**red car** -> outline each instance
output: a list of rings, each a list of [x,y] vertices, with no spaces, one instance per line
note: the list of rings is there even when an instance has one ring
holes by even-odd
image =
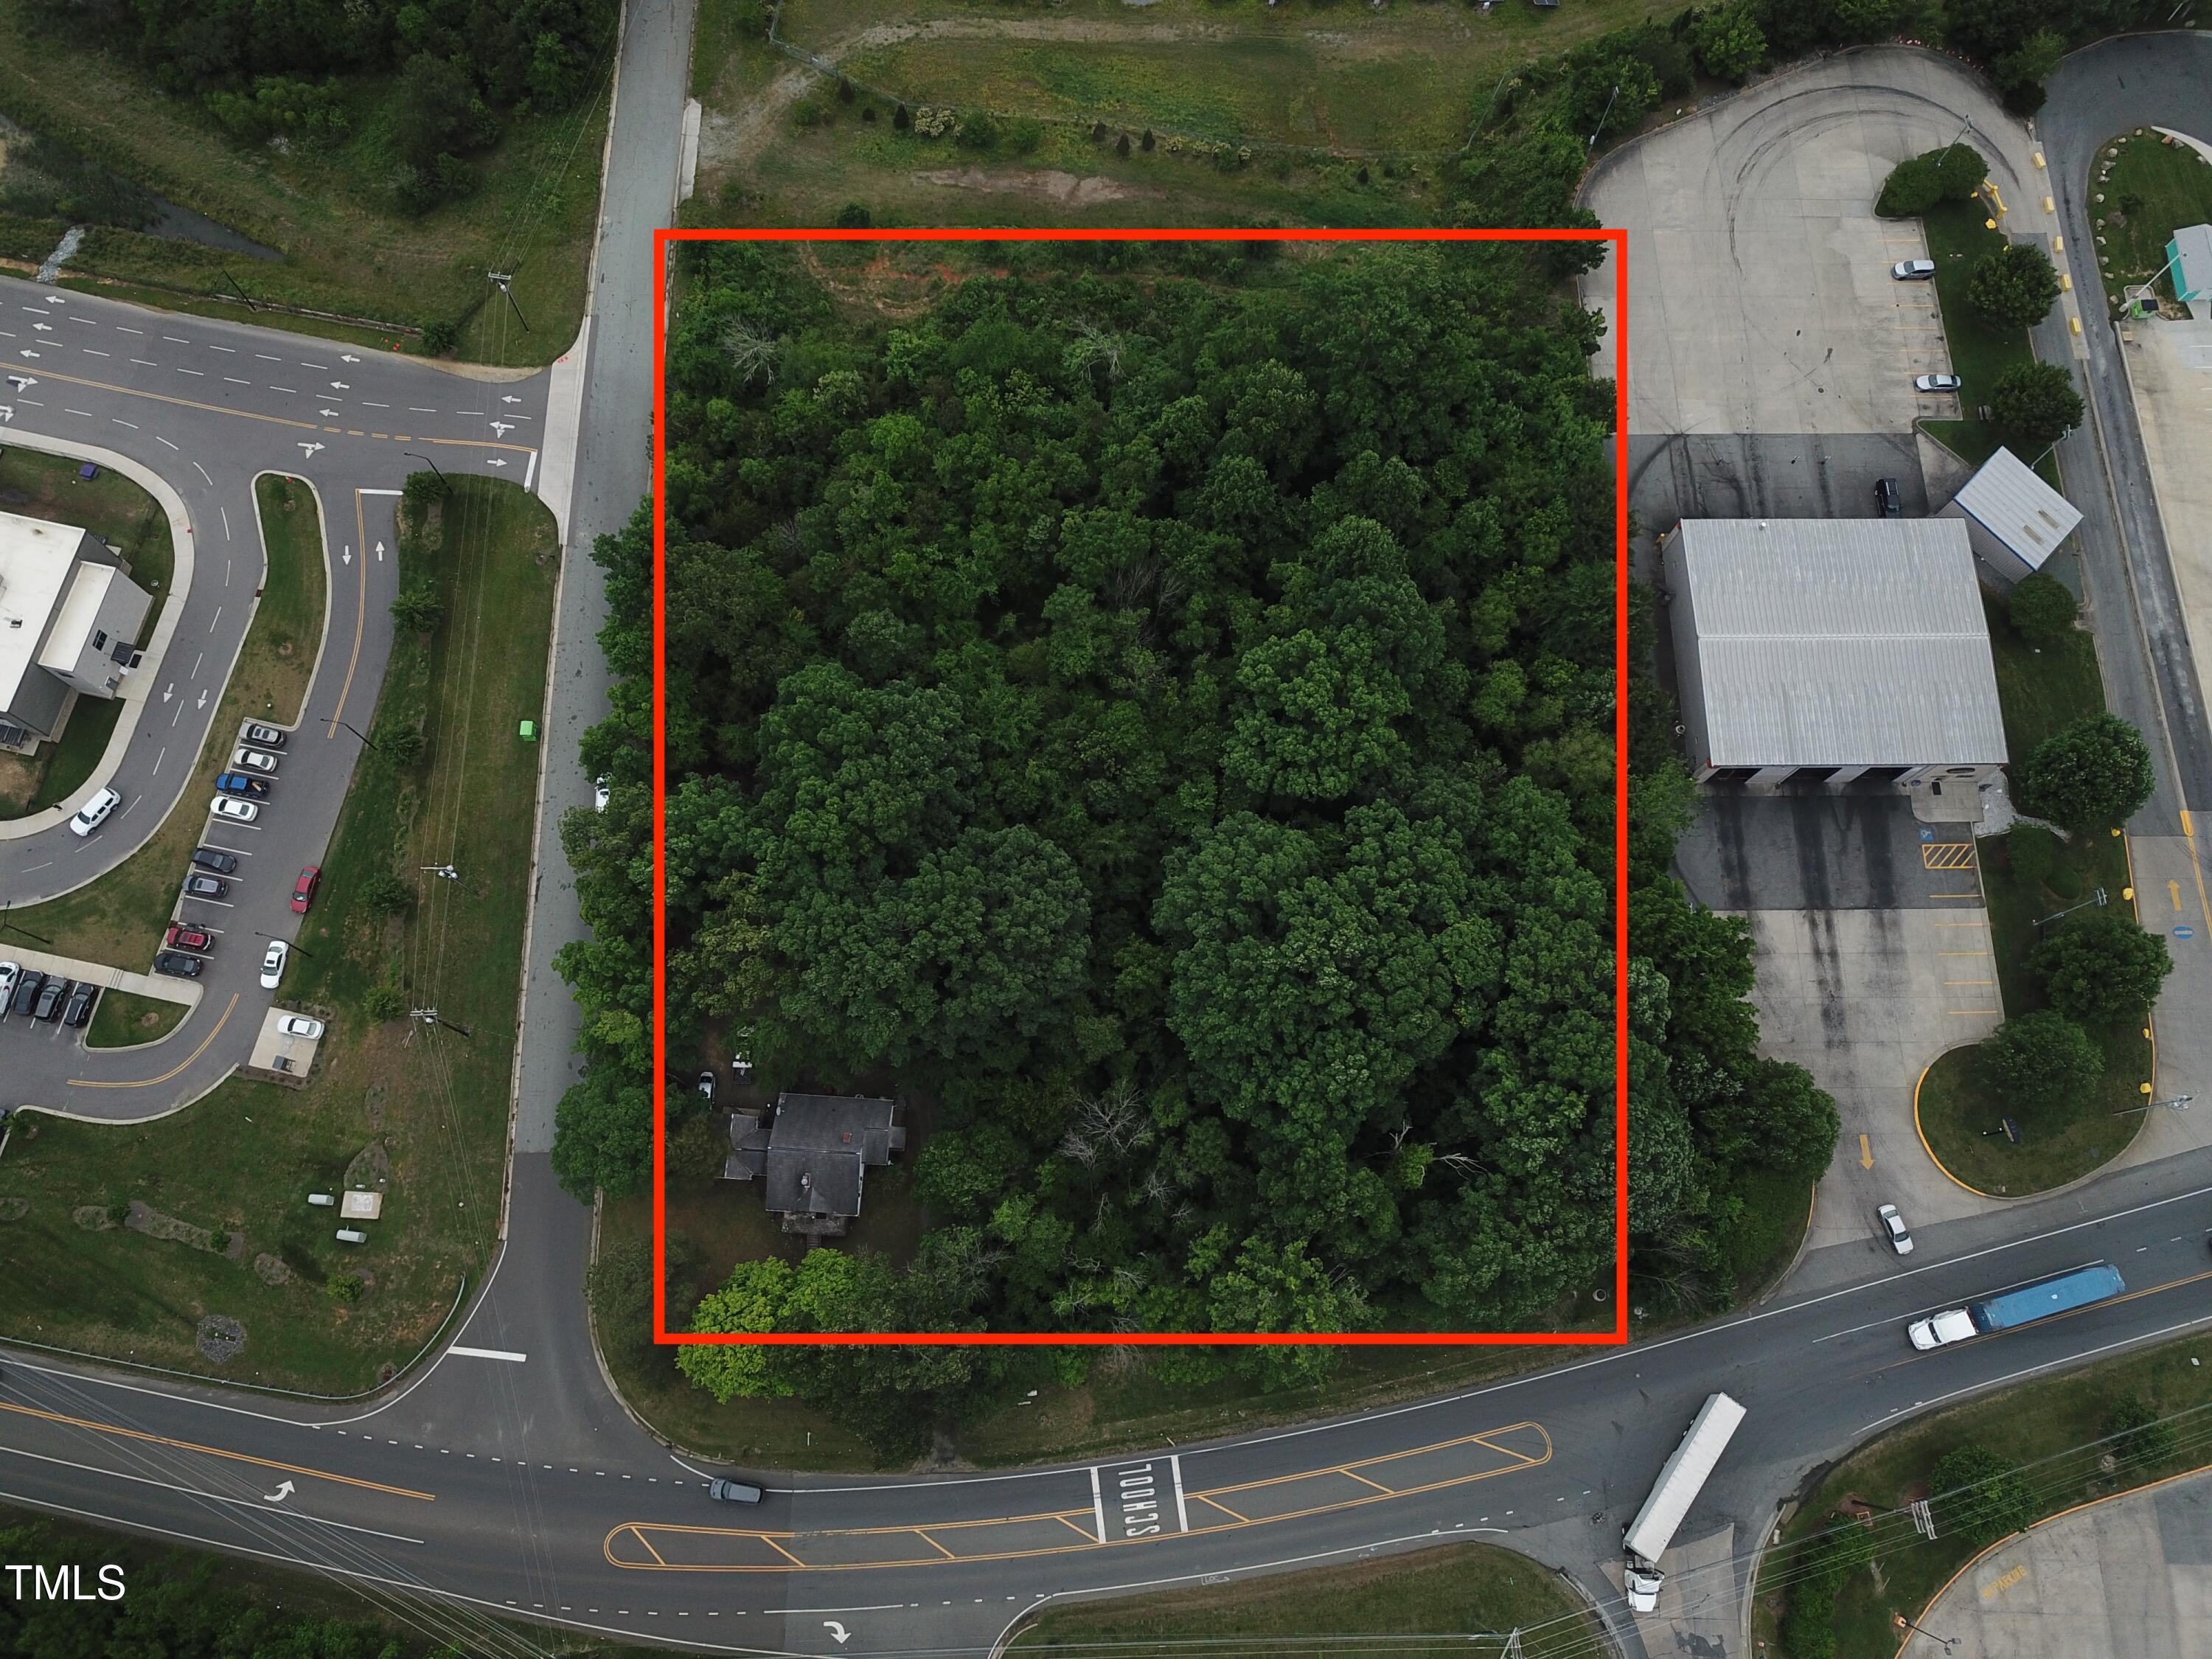
[[[296,881],[291,896],[290,907],[294,913],[306,914],[309,909],[319,882],[319,866],[309,866],[303,868]]]
[[[180,923],[174,923],[168,927],[165,938],[165,946],[203,952],[211,950],[214,943],[213,937],[208,932]]]

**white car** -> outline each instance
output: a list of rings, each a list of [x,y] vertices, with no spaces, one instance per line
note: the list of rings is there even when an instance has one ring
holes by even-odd
[[[79,837],[88,836],[113,811],[122,799],[120,793],[111,787],[104,787],[87,801],[70,820],[70,829]]]
[[[1918,258],[1898,262],[1892,266],[1893,278],[1900,281],[1923,280],[1932,279],[1937,267],[1932,259]]]
[[[1929,374],[1915,377],[1914,384],[1917,391],[1924,393],[1957,392],[1963,386],[1962,378],[1954,374]]]
[[[1909,1255],[1913,1252],[1914,1243],[1897,1207],[1890,1203],[1878,1206],[1877,1215],[1887,1240],[1895,1254],[1901,1257]]]
[[[289,956],[289,945],[283,940],[271,940],[264,954],[261,966],[259,983],[262,988],[273,990],[277,988]]]
[[[324,1022],[303,1015],[286,1014],[278,1021],[278,1029],[281,1034],[311,1040],[320,1039],[325,1029]]]
[[[0,962],[0,1013],[3,1013],[13,994],[21,975],[20,964],[13,961]]]
[[[594,805],[596,810],[602,811],[606,811],[611,797],[611,781],[609,775],[601,775],[594,780]]]
[[[231,763],[234,768],[273,775],[277,770],[277,757],[264,750],[247,746],[240,746],[234,750]]]
[[[210,811],[212,816],[240,823],[253,823],[258,817],[259,808],[254,802],[225,795],[218,795],[212,799]]]

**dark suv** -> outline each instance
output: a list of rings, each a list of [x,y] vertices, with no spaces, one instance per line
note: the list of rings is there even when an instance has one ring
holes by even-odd
[[[70,1028],[82,1028],[88,1023],[99,992],[97,988],[87,982],[79,982],[68,999],[63,1018],[64,1025]]]
[[[154,963],[155,971],[173,976],[199,977],[204,966],[204,959],[180,951],[166,950],[157,954]]]
[[[1879,513],[1885,518],[1900,517],[1902,512],[1901,497],[1899,482],[1895,477],[1883,477],[1877,480],[1875,491]]]
[[[216,848],[203,846],[196,848],[190,857],[193,866],[226,876],[235,873],[239,866],[239,860],[236,855]]]
[[[47,976],[40,970],[26,968],[18,981],[10,1006],[13,1013],[27,1014],[32,1013]]]
[[[222,879],[204,874],[195,872],[188,876],[183,885],[183,890],[186,896],[203,899],[220,901],[227,896],[228,884]]]
[[[33,1018],[41,1021],[51,1021],[58,1017],[64,997],[73,987],[71,981],[58,977],[49,979],[40,991],[33,1012]]]

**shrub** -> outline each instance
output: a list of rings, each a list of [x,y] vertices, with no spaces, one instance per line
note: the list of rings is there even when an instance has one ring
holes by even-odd
[[[718,1112],[702,1112],[690,1116],[669,1135],[666,1146],[666,1167],[669,1176],[709,1182],[720,1176],[730,1152],[726,1119]]]
[[[1698,14],[1691,30],[1698,58],[1708,72],[1720,78],[1741,83],[1759,67],[1766,54],[1766,40],[1746,0],[1735,0],[1731,3]]]
[[[2051,576],[2038,573],[2021,580],[2007,601],[2007,617],[2014,628],[2031,646],[2047,647],[2061,644],[2072,632],[2080,609],[2077,599],[2065,585]]]
[[[2018,798],[2026,811],[2081,833],[2101,832],[2123,823],[2148,799],[2154,784],[2150,758],[2142,737],[2130,723],[2108,713],[2082,717],[2044,740],[2031,755],[2018,775]]]
[[[901,102],[895,110],[893,118],[894,131],[905,131],[910,129],[912,123],[912,118],[906,106]]]
[[[1132,145],[1126,133],[1120,136],[1115,143],[1115,148],[1117,156],[1125,159],[1131,154]]]
[[[413,895],[407,884],[391,871],[380,871],[368,878],[362,889],[361,896],[363,905],[373,914],[388,915],[401,912],[412,902]]]
[[[1657,76],[1643,60],[1621,52],[1590,58],[1571,67],[1560,104],[1560,112],[1574,135],[1585,143],[1632,130],[1659,100]]]
[[[1000,123],[1000,137],[1001,147],[1012,155],[1026,155],[1032,154],[1042,143],[1045,129],[1041,122],[1032,118],[1014,118]]]
[[[2057,69],[2067,49],[2064,38],[2049,28],[2039,30],[2011,51],[1998,56],[1991,66],[1992,76],[2009,111],[2023,116],[2033,114],[2045,100],[2045,83]]]
[[[391,605],[391,614],[400,628],[417,632],[428,632],[435,628],[442,615],[443,605],[434,584],[426,577],[417,577],[404,586]]]
[[[1939,1529],[1963,1534],[1978,1545],[1987,1545],[2026,1528],[2036,1517],[2035,1505],[2018,1463],[1980,1444],[1970,1443],[1954,1449],[1938,1462],[1929,1477]]]
[[[372,988],[364,994],[363,1011],[371,1019],[381,1022],[398,1018],[407,1013],[410,1005],[404,990],[396,984],[386,982]]]
[[[835,224],[841,228],[868,228],[872,222],[870,211],[865,205],[856,203],[847,203],[838,210],[835,218]]]
[[[2056,1009],[2042,1009],[2006,1020],[1980,1045],[1979,1056],[1984,1080],[2010,1104],[2029,1112],[2063,1115],[2087,1106],[2103,1073],[2102,1054],[2081,1027]]]
[[[453,351],[457,343],[459,332],[458,325],[450,319],[434,319],[422,326],[420,336],[424,354],[431,356],[447,356]]]
[[[2012,867],[2021,879],[2039,889],[2049,885],[2057,865],[2059,841],[2052,832],[2040,825],[2020,823],[2004,837]]]
[[[2160,1417],[2155,1409],[2140,1396],[2130,1396],[2115,1402],[2104,1424],[2104,1434],[2112,1440],[2111,1453],[2124,1468],[2139,1471],[2169,1462],[2179,1455],[2180,1440],[2173,1422]]]
[[[443,475],[434,471],[410,473],[404,486],[403,497],[407,506],[418,511],[431,503],[446,500],[451,495],[451,482]]]
[[[1142,133],[1139,143],[1142,151],[1148,154],[1154,150],[1156,141],[1155,135],[1151,128],[1146,128]]]
[[[232,1235],[228,1230],[217,1229],[210,1234],[209,1249],[214,1253],[220,1255],[228,1253],[232,1243]]]
[[[1929,211],[1942,199],[1939,179],[1936,167],[1926,156],[1916,156],[1899,164],[1887,177],[1877,198],[1875,211],[1879,216],[1888,218],[1916,217]]]
[[[822,125],[826,118],[826,112],[818,100],[810,98],[803,98],[795,101],[792,109],[792,118],[794,125],[801,130],[810,130]]]
[[[865,124],[874,124],[878,118],[878,112],[875,106],[871,105],[863,106],[861,118]]]
[[[1987,320],[1999,327],[2027,330],[2044,319],[2061,292],[2058,276],[2048,258],[2039,246],[2016,242],[1984,256],[1973,268],[1967,284],[1967,300]]]
[[[855,100],[855,91],[849,81],[842,78],[837,82],[836,98],[841,104],[850,106]]]
[[[402,767],[410,765],[420,757],[427,745],[425,735],[419,727],[410,725],[400,725],[380,733],[377,739],[379,749],[386,758]]]
[[[2029,955],[2029,965],[2042,978],[2052,1007],[2087,1027],[2139,1021],[2148,1012],[2173,964],[2164,936],[2148,932],[2124,911],[2104,910],[2072,920],[2039,942]]]
[[[960,148],[988,153],[997,146],[1000,131],[995,118],[987,111],[978,110],[962,119],[954,131],[954,141]]]
[[[2081,423],[2085,409],[2067,368],[2058,363],[2026,362],[2004,372],[1990,392],[1990,404],[1996,423],[2007,437],[2039,448],[2052,443]]]
[[[359,1302],[363,1292],[363,1283],[358,1273],[346,1273],[331,1277],[325,1285],[326,1293],[335,1301],[349,1304]]]

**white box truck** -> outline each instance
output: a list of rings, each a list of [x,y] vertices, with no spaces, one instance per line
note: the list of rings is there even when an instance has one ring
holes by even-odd
[[[1654,1613],[1664,1577],[1657,1565],[1745,1415],[1744,1408],[1723,1392],[1710,1395],[1662,1470],[1644,1504],[1624,1531],[1626,1595],[1632,1611]]]

